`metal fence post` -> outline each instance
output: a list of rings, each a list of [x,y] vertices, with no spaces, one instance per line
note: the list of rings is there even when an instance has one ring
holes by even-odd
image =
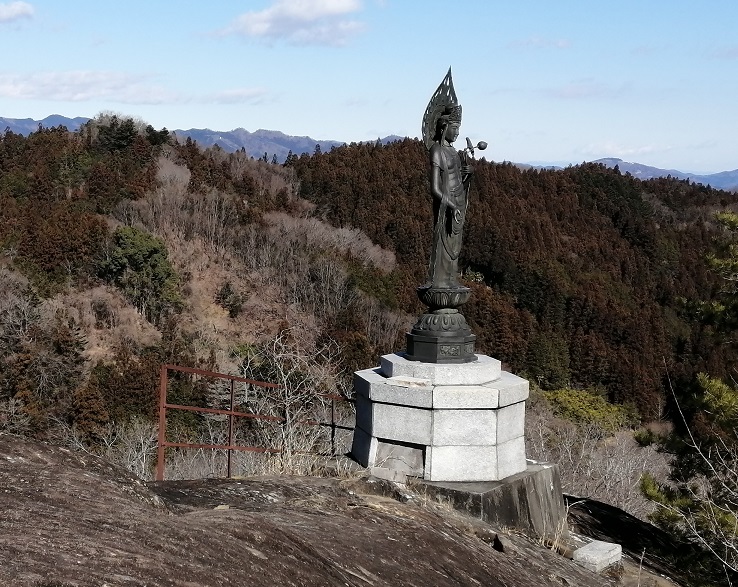
[[[166,426],[167,365],[163,364],[160,369],[159,415],[158,438],[157,460],[156,481],[164,481],[165,460]]]
[[[232,478],[232,451],[231,447],[233,446],[233,431],[234,417],[233,413],[235,410],[235,403],[234,380],[230,379],[230,413],[228,416],[228,443],[229,447],[227,451],[227,477]]]

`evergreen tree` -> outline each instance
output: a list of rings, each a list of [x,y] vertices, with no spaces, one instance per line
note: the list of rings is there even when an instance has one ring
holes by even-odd
[[[726,580],[733,585],[738,578],[738,388],[701,372],[696,378],[696,385],[675,395],[679,417],[676,432],[662,441],[665,448],[674,455],[671,474],[672,484],[659,483],[649,475],[644,476],[641,485],[644,494],[660,506],[652,516],[653,521],[662,527],[699,544],[718,566],[706,564],[710,580]],[[724,231],[717,244],[717,251],[707,255],[708,265],[722,278],[722,286],[714,300],[697,304],[700,319],[714,326],[718,338],[730,342],[738,321],[738,214],[723,211],[715,216]],[[691,563],[695,567],[705,567],[705,561],[699,558]]]
[[[153,323],[158,324],[170,313],[178,311],[182,303],[179,291],[179,277],[169,261],[165,244],[161,239],[132,227],[119,227],[113,234],[112,248],[107,258],[99,264],[99,274],[118,286],[137,308],[140,313]]]

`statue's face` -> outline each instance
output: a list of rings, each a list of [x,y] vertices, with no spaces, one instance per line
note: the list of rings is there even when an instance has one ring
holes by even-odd
[[[445,137],[448,142],[452,143],[458,138],[460,125],[457,123],[449,123],[446,129]]]

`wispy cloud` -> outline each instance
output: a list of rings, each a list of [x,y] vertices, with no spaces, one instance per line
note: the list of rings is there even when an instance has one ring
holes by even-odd
[[[238,88],[198,95],[177,93],[168,89],[158,82],[158,76],[153,74],[133,74],[111,71],[89,71],[82,70],[62,72],[39,72],[28,74],[0,74],[0,97],[35,100],[45,100],[65,102],[83,102],[95,100],[104,100],[113,103],[136,105],[149,105],[190,103],[219,104],[262,103],[268,98],[268,91],[264,88]]]
[[[608,99],[618,97],[625,93],[629,87],[625,84],[615,86],[594,80],[587,79],[571,82],[567,84],[545,90],[546,95],[553,98],[578,100],[583,99]]]
[[[725,46],[719,48],[712,52],[711,57],[718,59],[729,60],[734,60],[738,59],[738,44],[735,45]]]
[[[268,42],[282,40],[294,45],[329,45],[338,46],[345,45],[348,40],[363,29],[363,23],[349,17],[361,10],[362,6],[360,0],[276,0],[270,7],[260,11],[247,12],[239,16],[224,29],[219,31],[219,35],[240,35]]]
[[[31,18],[34,13],[34,8],[30,3],[22,1],[14,1],[16,2],[4,3],[0,3],[0,23],[4,23],[16,21],[25,18]]]
[[[79,70],[63,72],[42,72],[27,74],[0,74],[0,96],[15,98],[78,102],[100,99],[105,99],[115,102],[129,104],[158,104],[177,101],[178,97],[171,92],[152,82],[152,76],[109,71],[91,71]]]
[[[566,49],[571,46],[571,42],[566,39],[551,39],[538,36],[533,36],[528,38],[516,40],[508,44],[508,48],[517,49],[539,50],[543,49]]]
[[[636,145],[625,145],[611,141],[604,141],[604,142],[587,145],[580,149],[580,154],[587,158],[592,157],[615,157],[623,159],[649,154],[658,153],[664,153],[673,149],[673,147],[668,145],[656,145],[652,144]]]
[[[222,91],[204,95],[199,101],[207,103],[224,104],[239,104],[243,103],[258,104],[264,102],[268,94],[267,90],[263,88],[242,88]]]
[[[641,44],[632,48],[630,51],[630,54],[638,57],[645,57],[656,56],[662,54],[669,49],[666,45],[645,44]]]

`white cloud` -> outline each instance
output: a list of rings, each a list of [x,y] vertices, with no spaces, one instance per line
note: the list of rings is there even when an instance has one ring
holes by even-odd
[[[43,72],[28,74],[0,74],[0,96],[13,98],[79,102],[102,99],[128,104],[158,104],[177,101],[177,96],[162,87],[150,83],[151,76],[130,74],[108,71],[90,71],[81,70],[62,72]]]
[[[266,89],[262,88],[242,88],[238,89],[226,90],[206,95],[202,98],[201,102],[221,104],[239,104],[244,103],[257,104],[263,102],[268,93]]]
[[[156,82],[156,75],[134,74],[111,71],[99,71],[79,70],[63,72],[40,72],[28,74],[0,74],[0,97],[35,100],[45,100],[65,102],[80,102],[103,100],[114,103],[138,105],[181,104],[191,102],[213,104],[221,104],[262,103],[269,94],[265,88],[240,88],[200,95],[184,95],[169,90]]]
[[[0,23],[10,22],[24,18],[29,18],[33,16],[34,12],[34,8],[30,3],[22,1],[14,1],[16,2],[4,3],[0,3]]]
[[[362,7],[360,0],[276,0],[270,7],[260,11],[253,11],[245,13],[236,18],[230,25],[220,32],[223,35],[236,34],[268,41],[282,40],[299,45],[343,45],[354,35],[363,30],[363,23],[347,18],[352,14],[360,11]]]
[[[659,153],[666,153],[674,148],[671,146],[659,146],[651,144],[634,146],[635,145],[625,145],[611,141],[605,141],[605,142],[587,145],[580,150],[581,154],[588,157],[616,157],[622,159],[648,154]]]
[[[738,59],[738,45],[734,45],[730,46],[724,46],[716,50],[712,53],[712,57],[715,58],[725,60],[734,60]]]

